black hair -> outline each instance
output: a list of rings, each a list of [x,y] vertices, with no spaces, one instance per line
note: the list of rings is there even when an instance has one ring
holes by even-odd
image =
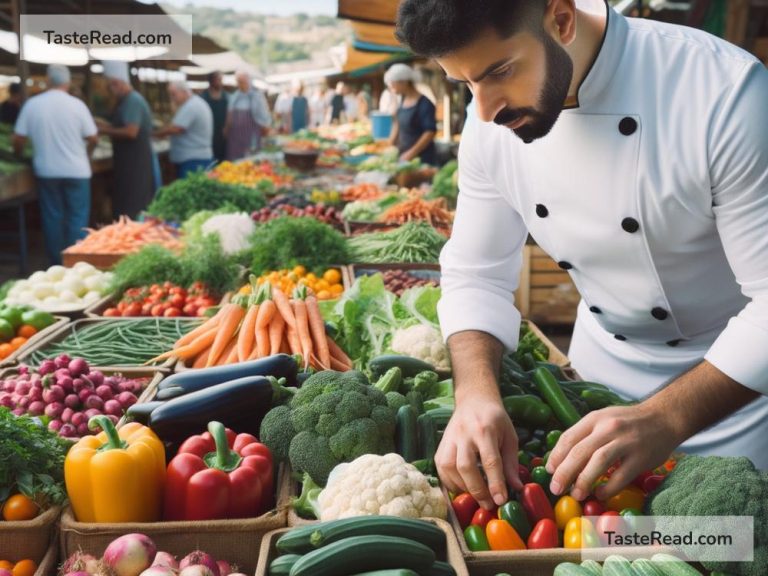
[[[210,72],[207,76],[207,79],[209,83],[212,83],[215,77],[222,74],[221,73],[220,71],[212,71],[214,72]]]
[[[14,82],[10,84],[9,89],[9,93],[10,95],[14,95],[21,94],[21,84],[17,82]]]
[[[396,34],[397,38],[417,54],[429,57],[438,57],[450,53],[467,45],[479,36],[484,30],[493,29],[503,38],[507,38],[518,32],[528,30],[539,36],[543,31],[541,22],[546,4],[546,0],[403,0],[398,10]]]

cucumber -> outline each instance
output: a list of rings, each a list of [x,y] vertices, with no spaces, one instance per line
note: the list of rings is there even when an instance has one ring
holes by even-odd
[[[429,570],[421,572],[422,576],[456,576],[456,571],[449,563],[440,561],[436,561]]]
[[[417,421],[419,437],[420,454],[423,459],[434,461],[435,454],[438,446],[437,428],[433,419],[425,413],[418,417]]]
[[[419,573],[409,569],[390,569],[388,570],[378,570],[355,574],[354,576],[420,576]]]
[[[591,576],[591,572],[577,564],[569,562],[565,562],[557,565],[554,571],[553,576]]]
[[[650,559],[637,559],[632,562],[632,568],[637,576],[664,576],[664,574]]]
[[[268,570],[268,576],[289,576],[292,566],[302,557],[297,554],[286,554],[278,557],[270,563]]]
[[[637,576],[633,569],[629,560],[619,555],[610,555],[605,560],[603,564],[603,576]]]
[[[443,431],[447,426],[449,421],[453,414],[453,408],[441,407],[425,411],[425,415],[432,418],[436,428]]]
[[[423,371],[435,371],[435,367],[432,365],[419,359],[403,355],[382,355],[370,361],[368,367],[372,374],[373,378],[377,379],[384,375],[390,369],[396,367],[400,368],[403,378],[412,377]]]
[[[654,565],[662,572],[664,576],[701,576],[701,573],[684,561],[670,554],[660,553],[656,553],[651,559]]]
[[[326,522],[316,526],[316,529],[310,538],[311,544],[314,548],[320,548],[343,539],[355,536],[397,536],[418,542],[434,550],[444,549],[446,542],[445,534],[436,525],[426,521],[388,516],[363,516]],[[305,552],[312,551],[308,548]]]
[[[589,571],[592,576],[602,576],[602,566],[595,560],[588,559],[581,562],[581,567]]]
[[[311,543],[310,539],[313,533],[317,530],[320,525],[318,522],[310,525],[294,528],[283,534],[276,542],[276,549],[283,554],[302,554],[309,550],[313,550],[314,548]]]
[[[405,538],[375,535],[377,536],[356,536],[340,540],[302,556],[293,566],[289,576],[343,576],[367,571],[398,568],[406,568],[421,572],[430,568],[435,561],[435,553],[424,545]]]
[[[414,407],[409,404],[399,408],[396,416],[395,445],[398,453],[403,457],[406,462],[412,462],[419,459],[417,420],[418,416]]]

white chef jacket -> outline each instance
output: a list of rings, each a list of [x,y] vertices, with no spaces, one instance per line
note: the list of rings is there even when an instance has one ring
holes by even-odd
[[[550,134],[527,145],[505,127],[479,121],[471,111],[463,133],[459,155],[459,200],[452,236],[441,254],[443,295],[438,308],[444,338],[463,330],[479,330],[495,335],[508,349],[516,348],[520,316],[512,301],[522,261],[521,252],[528,233],[570,274],[582,297],[569,356],[583,378],[603,382],[630,398],[639,398],[705,359],[743,385],[768,395],[768,71],[753,55],[701,31],[652,21],[626,18],[607,7],[608,21],[600,52],[578,91],[578,107],[564,110]],[[768,469],[768,398],[764,397],[686,442],[680,449],[693,453],[749,456],[760,468]]]

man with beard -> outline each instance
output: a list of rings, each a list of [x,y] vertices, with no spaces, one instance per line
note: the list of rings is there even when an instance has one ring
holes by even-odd
[[[564,433],[548,459],[552,492],[585,499],[597,478],[613,463],[620,463],[608,483],[595,489],[600,500],[615,494],[643,471],[659,465],[677,446],[690,453],[748,456],[760,468],[768,468],[768,203],[768,72],[753,56],[704,32],[657,22],[625,18],[607,6],[600,15],[577,10],[573,0],[403,0],[398,14],[398,35],[415,53],[435,58],[450,79],[466,84],[474,95],[474,107],[464,129],[459,156],[459,202],[452,236],[441,255],[443,296],[439,304],[440,323],[453,359],[456,408],[435,457],[440,476],[450,491],[468,490],[486,509],[507,499],[507,484],[519,490],[516,432],[500,401],[497,378],[503,350],[516,348],[520,317],[512,302],[528,232],[573,279],[582,296],[569,356],[584,379],[602,381],[638,404],[594,411]]]

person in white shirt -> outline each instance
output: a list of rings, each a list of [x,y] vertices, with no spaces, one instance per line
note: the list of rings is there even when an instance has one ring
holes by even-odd
[[[360,109],[358,97],[356,92],[357,88],[353,89],[349,84],[345,84],[342,91],[344,106],[344,122],[354,122],[359,119]]]
[[[53,264],[61,264],[61,251],[83,237],[89,222],[91,199],[90,189],[91,169],[89,156],[98,139],[97,127],[86,105],[68,93],[70,85],[70,71],[63,65],[50,65],[47,70],[48,90],[28,100],[22,108],[14,129],[13,144],[16,153],[19,157],[27,140],[31,140],[34,150],[33,164],[41,213],[45,247],[48,259]]]
[[[551,492],[585,499],[597,478],[614,462],[621,462],[608,483],[594,489],[600,500],[616,493],[640,473],[662,463],[676,447],[688,453],[748,456],[758,468],[768,469],[768,179],[768,70],[752,55],[706,33],[680,26],[623,17],[607,5],[597,14],[581,11],[570,0],[404,0],[399,9],[398,36],[417,54],[434,57],[448,77],[469,87],[475,99],[462,135],[459,157],[459,202],[452,235],[441,256],[443,296],[439,304],[440,323],[453,357],[456,408],[435,457],[439,473],[449,490],[468,490],[487,508],[506,501],[508,484],[519,490],[516,432],[500,401],[496,379],[503,350],[516,348],[520,317],[513,300],[521,265],[521,253],[528,233],[570,274],[582,297],[569,355],[576,370],[587,380],[601,381],[639,404],[594,411],[562,434],[546,465],[552,474]],[[477,463],[478,456],[488,479],[483,479]]]
[[[271,125],[271,117],[268,103],[263,92],[253,87],[250,75],[247,71],[241,71],[236,74],[237,89],[230,99],[224,133],[227,140],[227,160],[237,160],[260,151],[262,137],[266,135]]]
[[[321,85],[315,89],[309,101],[310,115],[310,127],[316,127],[322,125],[325,121],[328,105],[327,86]]]

